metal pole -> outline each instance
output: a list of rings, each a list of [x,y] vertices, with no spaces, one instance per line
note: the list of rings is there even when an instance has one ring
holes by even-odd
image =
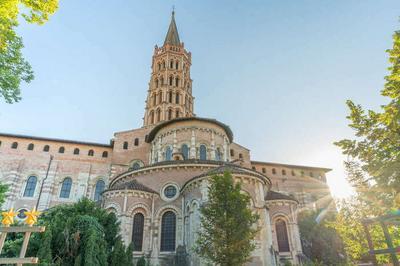
[[[46,175],[41,184],[41,186],[39,192],[38,199],[36,204],[36,208],[37,210],[39,209],[39,205],[40,199],[42,193],[43,187],[45,182],[48,177],[49,172],[50,168],[53,158],[52,154],[51,156],[50,154],[50,158],[48,166],[46,173]]]

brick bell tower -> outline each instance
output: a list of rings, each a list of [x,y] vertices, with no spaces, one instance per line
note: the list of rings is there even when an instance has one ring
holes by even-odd
[[[164,43],[162,47],[155,46],[154,53],[152,59],[152,70],[145,110],[144,121],[144,126],[150,126],[161,122],[183,117],[194,117],[193,110],[194,97],[192,95],[192,80],[190,77],[191,57],[191,53],[184,49],[184,43],[180,41],[173,10],[170,24],[168,30]]]

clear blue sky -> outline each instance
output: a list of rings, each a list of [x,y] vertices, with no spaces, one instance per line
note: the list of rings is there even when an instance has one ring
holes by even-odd
[[[231,126],[235,135],[235,141],[251,149],[253,159],[277,162],[329,167],[335,169],[329,176],[329,181],[340,195],[344,177],[341,152],[331,143],[345,137],[352,137],[352,131],[347,127],[345,99],[351,99],[369,108],[377,108],[386,101],[379,95],[388,66],[385,50],[391,47],[393,30],[400,29],[400,1],[396,0],[274,1],[130,1],[124,0],[97,1],[60,0],[60,9],[45,26],[21,24],[18,31],[25,40],[24,54],[34,68],[36,78],[33,82],[22,86],[22,102],[11,105],[0,102],[0,131],[5,132],[108,143],[114,132],[141,127],[144,105],[150,74],[151,58],[155,44],[162,44],[170,19],[171,6],[175,4],[177,24],[181,39],[192,53],[192,71],[195,111],[198,116],[213,117]]]

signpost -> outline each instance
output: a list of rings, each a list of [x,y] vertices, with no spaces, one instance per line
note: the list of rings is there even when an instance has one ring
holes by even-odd
[[[25,257],[30,237],[32,232],[45,232],[45,226],[34,226],[35,223],[37,223],[37,218],[40,213],[36,210],[36,206],[30,211],[25,212],[26,217],[25,221],[24,221],[26,225],[20,226],[11,226],[14,222],[14,218],[16,215],[12,207],[9,211],[2,212],[2,220],[1,222],[3,226],[0,227],[0,255],[2,250],[8,233],[24,233],[24,237],[19,258],[0,258],[0,264],[16,264],[17,266],[21,266],[24,264],[37,264],[39,260],[37,257]]]
[[[388,229],[388,225],[400,226],[400,210],[391,213],[380,217],[368,219],[363,220],[362,222],[366,235],[369,248],[369,255],[371,256],[372,262],[375,266],[379,265],[378,264],[376,259],[376,255],[383,254],[390,254],[391,259],[394,266],[400,266],[399,260],[396,254],[400,254],[400,246],[394,247],[392,239]],[[387,245],[387,249],[381,249],[375,250],[373,244],[369,230],[369,226],[373,224],[379,224],[383,231],[385,237],[385,241]]]

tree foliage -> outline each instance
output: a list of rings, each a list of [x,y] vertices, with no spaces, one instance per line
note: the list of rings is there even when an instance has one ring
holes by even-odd
[[[23,47],[22,38],[17,35],[15,30],[18,25],[18,16],[20,15],[24,18],[26,22],[41,25],[46,22],[49,18],[58,8],[58,0],[1,0],[0,3],[0,97],[3,97],[7,103],[12,103],[20,100],[20,84],[22,81],[29,82],[34,78],[30,64],[22,57],[22,49]],[[21,10],[26,11],[21,13]]]
[[[221,266],[237,266],[242,265],[249,260],[250,254],[255,248],[253,240],[258,230],[256,224],[259,218],[257,214],[253,214],[250,208],[250,197],[246,194],[241,192],[241,187],[240,183],[234,184],[232,176],[229,172],[225,172],[223,176],[215,175],[210,180],[210,185],[208,191],[208,202],[200,208],[201,215],[201,228],[199,232],[195,250],[200,256]]]
[[[355,138],[342,140],[336,143],[349,158],[345,165],[349,182],[356,189],[356,195],[351,199],[341,202],[337,220],[333,225],[343,239],[347,253],[353,260],[362,260],[367,251],[367,245],[364,231],[362,227],[361,220],[366,218],[379,216],[400,208],[400,31],[396,31],[393,36],[393,48],[388,50],[390,66],[384,87],[381,91],[381,95],[387,98],[387,102],[379,111],[367,110],[349,100],[346,102],[351,112],[347,118],[351,121],[349,125],[355,132]],[[387,248],[383,243],[384,238],[382,230],[377,226],[372,226],[370,230],[375,248]],[[399,244],[400,238],[398,231],[390,228],[394,242]],[[379,256],[378,261],[383,263],[388,261],[388,256]]]
[[[8,189],[8,186],[1,183],[0,184],[0,206],[2,206],[5,201],[6,197],[6,193]]]
[[[342,241],[335,229],[330,226],[330,224],[335,218],[333,213],[329,213],[323,217],[320,222],[316,222],[319,220],[319,216],[323,214],[323,212],[311,211],[302,211],[298,217],[298,222],[303,250],[303,253],[312,261],[321,263],[321,265],[340,265],[345,263],[345,253]]]

